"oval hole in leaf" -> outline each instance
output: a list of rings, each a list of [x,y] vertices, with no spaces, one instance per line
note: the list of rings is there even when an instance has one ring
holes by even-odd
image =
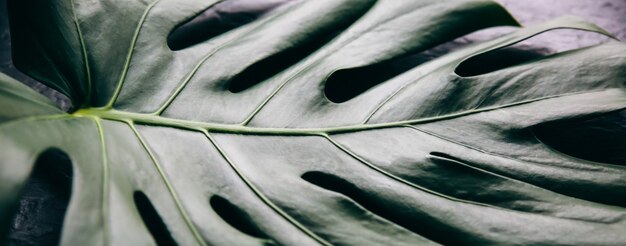
[[[72,167],[72,162],[66,154],[58,149],[48,149],[38,157],[28,180],[22,189],[16,212],[11,222],[8,245],[56,245],[60,243],[63,221],[71,196],[73,172]]]
[[[134,202],[137,209],[144,223],[151,234],[157,245],[161,246],[168,245],[178,245],[172,237],[170,233],[162,219],[148,198],[143,192],[139,191],[135,191],[133,195]]]
[[[513,47],[508,47],[475,56],[463,62],[457,67],[455,71],[459,76],[468,77],[485,74],[524,63],[527,62],[538,59],[545,56],[541,51],[533,50],[529,50]]]
[[[340,32],[333,32],[333,34],[308,40],[304,44],[284,50],[259,61],[253,64],[232,78],[229,82],[228,89],[230,92],[237,93],[241,92],[272,77],[282,71],[283,71],[299,61],[303,59],[324,45],[330,40],[336,36]]]
[[[457,162],[465,164],[467,164],[466,162],[460,159],[444,153],[440,152],[430,152],[429,154],[435,157],[442,158],[440,159],[451,161]]]
[[[467,77],[483,75],[503,69],[516,66],[568,51],[599,44],[607,41],[609,38],[601,34],[578,30],[564,29],[566,30],[554,30],[543,33],[509,46],[479,54],[463,61],[455,68],[455,73],[462,77]],[[595,36],[595,38],[587,39],[581,39],[579,35],[584,35]]]
[[[558,151],[571,156],[591,161],[620,165],[626,166],[626,110],[622,110],[597,117],[591,118],[549,123],[534,127],[533,131],[538,139]]]
[[[269,239],[265,232],[258,227],[251,219],[249,215],[244,211],[227,200],[219,196],[215,195],[210,198],[210,202],[211,206],[216,213],[226,222],[234,228],[244,233],[253,237],[265,239]]]
[[[232,78],[229,83],[229,91],[235,93],[241,92],[272,77],[277,74],[285,70],[303,59],[319,49],[344,31],[366,13],[372,7],[375,2],[372,1],[371,4],[362,6],[358,10],[354,10],[339,23],[310,34],[306,41],[299,43],[294,46],[276,53],[253,64]]]
[[[353,68],[343,69],[333,72],[328,78],[324,87],[324,93],[327,99],[335,103],[342,103],[350,100],[379,84],[399,75],[425,62],[426,58],[419,54],[415,54],[367,66]]]
[[[396,207],[391,203],[381,199],[362,190],[355,185],[344,179],[334,175],[317,171],[311,171],[303,174],[301,177],[310,183],[325,189],[345,195],[372,213],[377,215],[408,230],[433,240],[439,242],[444,238],[449,236],[444,235],[432,229],[437,225],[427,225],[428,222],[410,215],[405,211]]]
[[[324,86],[324,93],[327,99],[335,103],[344,103],[354,98],[379,84],[391,79],[412,69],[420,65],[455,51],[476,42],[481,42],[506,33],[511,30],[511,27],[503,26],[494,26],[459,36],[457,35],[452,35],[453,40],[436,44],[431,48],[418,52],[409,54],[366,66],[343,69],[338,70],[332,73],[327,79]],[[446,38],[442,40],[450,40]]]
[[[167,44],[170,49],[176,51],[192,46],[247,24],[256,20],[277,7],[285,3],[294,0],[230,0],[221,2],[212,6],[193,18],[183,23],[171,31],[167,39]]]

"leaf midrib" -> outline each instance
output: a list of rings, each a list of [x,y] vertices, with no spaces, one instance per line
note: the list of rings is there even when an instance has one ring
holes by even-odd
[[[299,136],[314,135],[337,134],[379,129],[389,128],[440,121],[466,116],[478,113],[485,112],[551,99],[568,96],[578,95],[608,91],[615,88],[563,94],[544,97],[488,107],[467,110],[443,115],[391,122],[370,124],[358,124],[332,127],[310,128],[293,128],[261,127],[246,126],[237,124],[211,123],[171,118],[161,116],[156,114],[142,113],[136,113],[104,108],[91,108],[81,109],[71,114],[76,117],[98,117],[103,119],[124,122],[130,122],[140,124],[171,127],[196,131],[205,131],[224,133],[268,135],[276,135]]]

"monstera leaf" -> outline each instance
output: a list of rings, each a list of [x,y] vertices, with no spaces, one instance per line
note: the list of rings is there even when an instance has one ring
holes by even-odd
[[[474,31],[490,27],[518,24],[500,5],[488,0],[330,0],[296,1],[280,7],[257,20],[194,45],[171,49],[167,40],[171,32],[218,1],[178,0],[131,1],[123,0],[10,1],[15,63],[21,70],[70,97],[78,110],[65,114],[45,98],[5,76],[0,77],[0,223],[4,236],[20,194],[39,157],[51,153],[67,155],[72,164],[72,193],[63,224],[61,243],[72,245],[137,245],[150,244],[215,245],[281,244],[292,245],[341,244],[364,245],[466,244],[618,244],[626,241],[626,167],[583,160],[557,152],[536,138],[531,127],[544,123],[597,115],[626,107],[626,45],[617,41],[535,59],[525,63],[477,72],[465,67],[490,67],[481,57],[551,29],[574,28],[607,34],[599,28],[571,16],[514,31],[500,37],[463,48],[410,69],[384,75],[371,72],[381,64],[428,49]]]

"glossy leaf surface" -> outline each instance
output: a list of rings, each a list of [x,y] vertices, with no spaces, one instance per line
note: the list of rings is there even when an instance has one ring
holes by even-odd
[[[168,45],[169,33],[218,1],[172,0],[141,1],[101,0],[10,2],[16,65],[31,76],[69,96],[80,109],[70,115],[55,108],[51,102],[8,77],[0,76],[0,157],[0,229],[4,230],[39,154],[54,148],[67,154],[73,165],[72,193],[60,240],[67,245],[124,245],[128,244],[233,245],[283,244],[290,245],[341,244],[360,245],[471,244],[617,244],[626,241],[626,166],[580,160],[560,153],[538,140],[530,128],[540,124],[601,114],[626,108],[626,45],[617,41],[544,57],[482,73],[466,74],[459,70],[474,57],[496,51],[552,29],[569,28],[608,34],[596,26],[571,16],[534,26],[520,28],[503,36],[464,48],[399,73],[364,83],[368,76],[355,76],[381,64],[432,48],[471,32],[490,27],[518,24],[499,4],[484,0],[422,0],[418,1],[374,0],[294,1],[276,9],[258,19],[200,43],[173,52]],[[328,99],[331,94],[351,96],[336,100]],[[299,57],[279,66],[280,60]]]

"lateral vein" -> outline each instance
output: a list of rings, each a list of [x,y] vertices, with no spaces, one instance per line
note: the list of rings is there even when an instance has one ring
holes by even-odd
[[[82,57],[84,64],[85,73],[86,73],[87,90],[85,102],[83,102],[83,105],[89,105],[91,100],[93,88],[90,68],[87,50],[86,51],[86,46],[77,15],[75,9],[75,5],[74,0],[71,0],[70,2],[73,19],[78,36],[81,48]]]
[[[175,203],[178,210],[186,224],[189,229],[199,245],[206,246],[206,244],[195,226],[186,212],[183,207],[181,201],[172,185],[167,178],[161,166],[152,151],[147,144],[137,129],[132,121],[126,121],[126,123],[131,129],[152,161],[159,174],[167,188]]]
[[[295,226],[304,233],[319,243],[323,245],[331,245],[330,243],[316,235],[315,233],[309,230],[303,225],[301,224],[286,213],[266,197],[242,172],[226,154],[216,141],[210,134],[207,130],[201,130],[204,134],[225,160],[240,178],[253,192],[258,197],[268,206],[271,208],[282,217]]]
[[[104,135],[104,130],[101,123],[101,119],[97,117],[91,117],[94,121],[97,127],[98,133],[100,140],[102,155],[102,166],[103,170],[102,179],[103,179],[102,184],[102,214],[101,212],[104,234],[103,245],[109,245],[109,239],[110,234],[108,226],[109,205],[109,198],[108,200],[109,192],[109,168],[107,154],[107,150],[106,143]]]
[[[104,108],[111,108],[117,99],[120,93],[122,87],[124,83],[130,64],[138,38],[140,31],[144,24],[149,12],[160,0],[156,0],[149,4],[146,8],[135,30],[135,32],[131,40],[131,44],[127,53],[127,56],[124,65],[122,69],[122,74],[121,74],[114,93],[111,98],[107,104]]]

